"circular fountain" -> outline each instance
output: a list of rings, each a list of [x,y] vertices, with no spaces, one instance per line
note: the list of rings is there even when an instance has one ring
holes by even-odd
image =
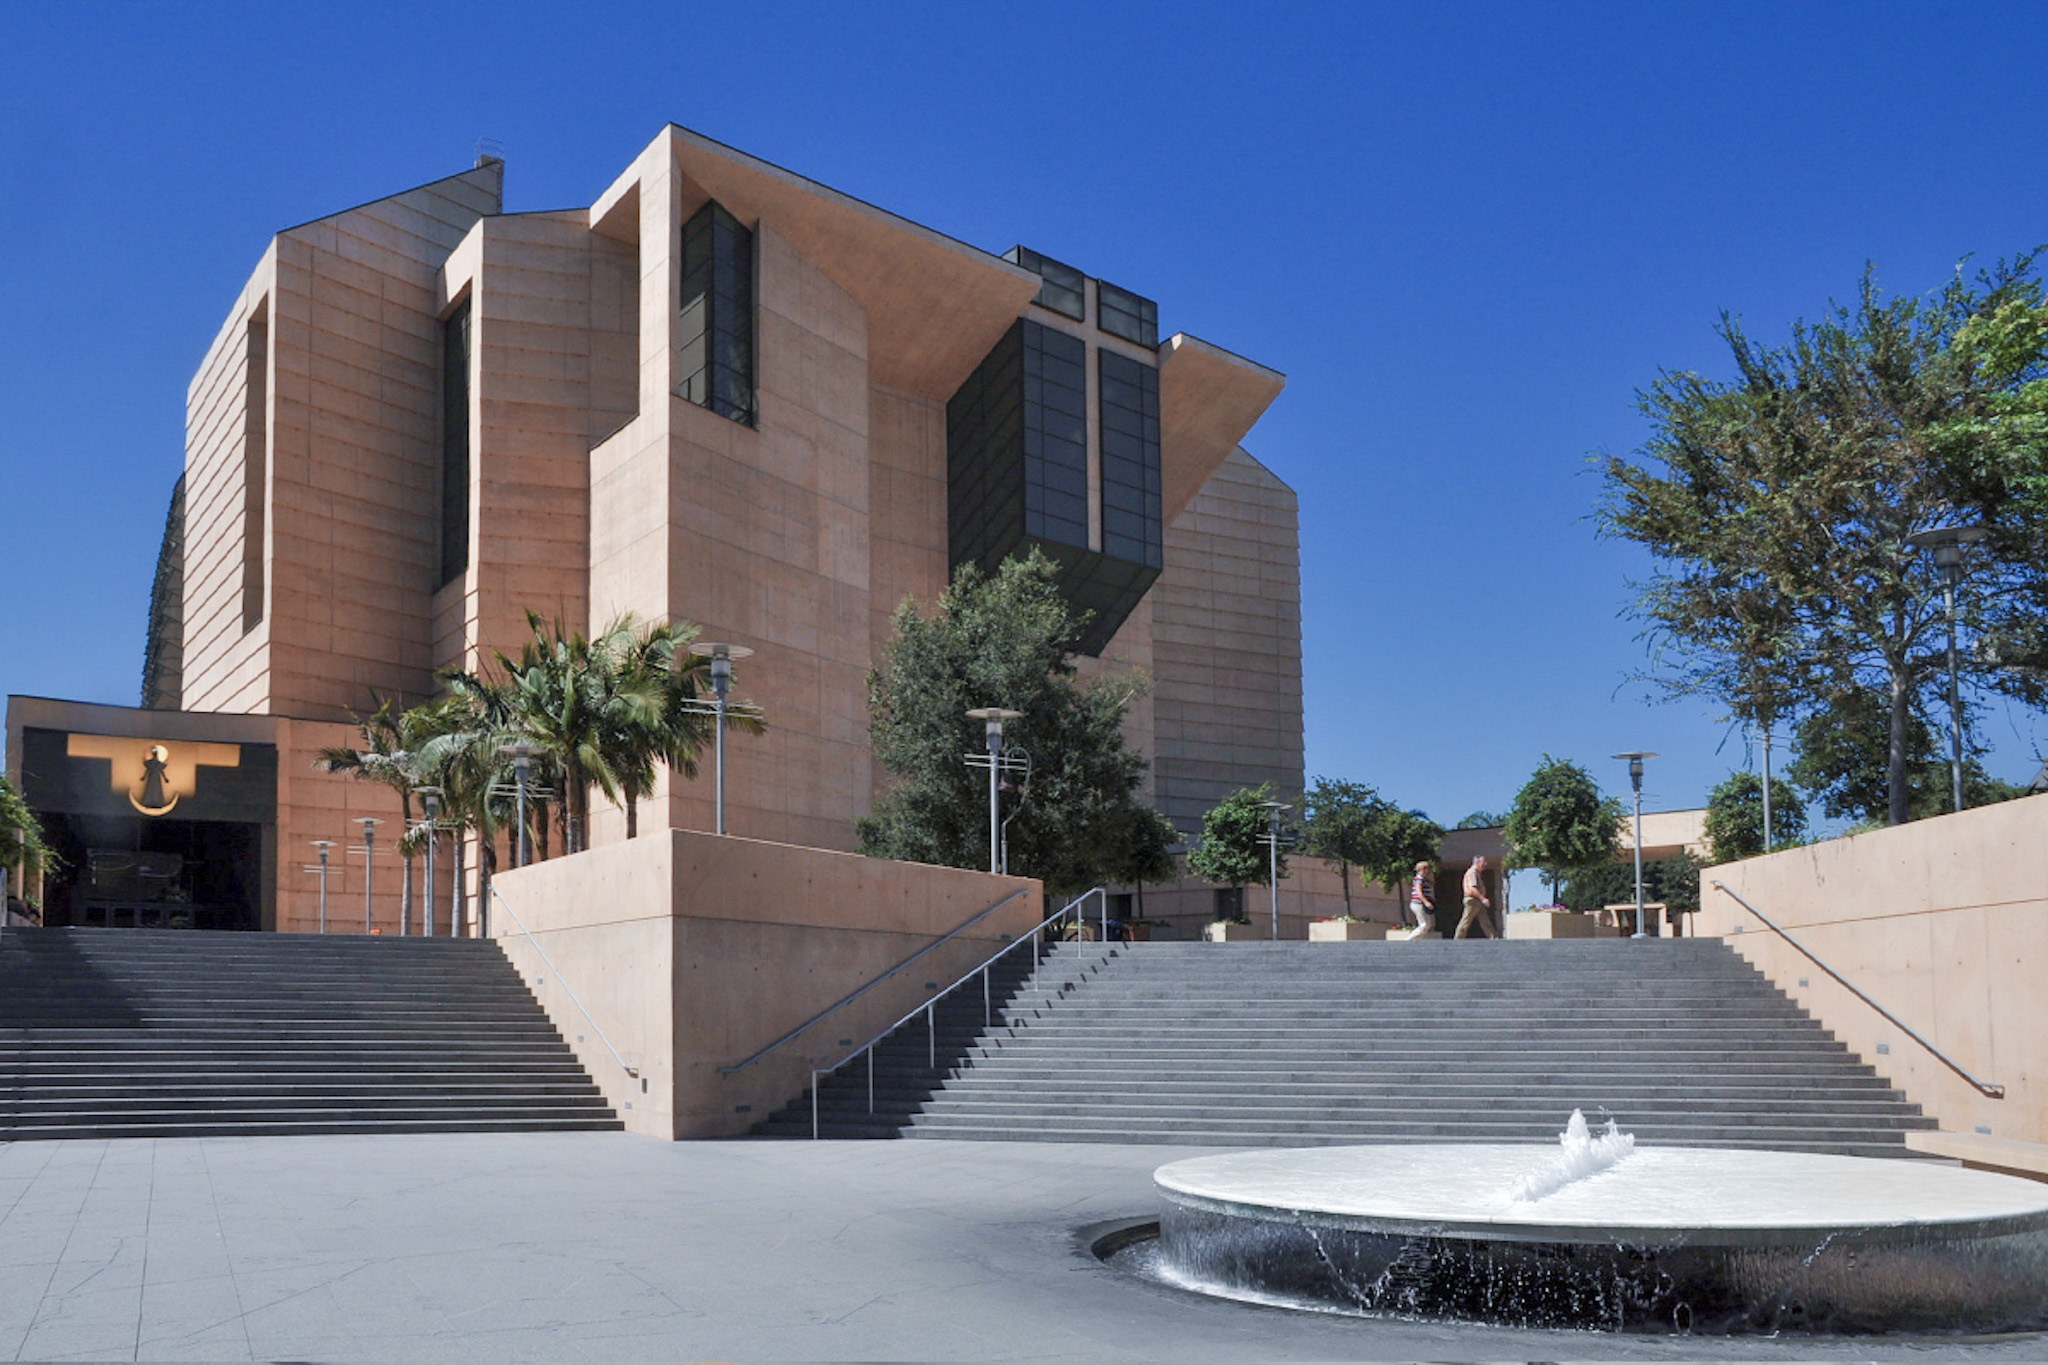
[[[1576,1114],[1561,1151],[1525,1145],[1401,1145],[1242,1152],[1171,1163],[1154,1174],[1164,1201],[1154,1272],[1168,1283],[1229,1297],[1307,1307],[1540,1326],[1718,1333],[1766,1332],[2003,1331],[2048,1327],[2048,1185],[1926,1162],[1743,1150],[1634,1147],[1627,1134],[1589,1135]]]

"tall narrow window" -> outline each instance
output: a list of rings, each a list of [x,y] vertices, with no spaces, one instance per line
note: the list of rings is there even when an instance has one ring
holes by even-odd
[[[471,300],[466,297],[443,323],[442,461],[440,511],[440,573],[437,582],[441,586],[464,574],[469,562],[470,429],[469,418],[469,384],[471,347]]]
[[[681,246],[681,397],[728,418],[751,426],[755,422],[753,233],[718,204],[711,201],[684,225]]]
[[[1157,369],[1102,348],[1098,355],[1101,453],[1102,551],[1107,556],[1158,569],[1163,566],[1160,421]]]
[[[266,299],[251,317],[246,332],[243,491],[243,629],[246,633],[262,621],[264,614],[268,423],[267,384],[268,336]]]

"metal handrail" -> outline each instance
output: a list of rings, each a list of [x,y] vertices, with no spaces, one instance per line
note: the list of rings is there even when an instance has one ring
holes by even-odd
[[[611,1053],[628,1077],[636,1079],[640,1076],[638,1070],[626,1062],[562,975],[559,970],[493,882],[490,890],[534,948],[562,988],[586,1019],[592,1029]]]
[[[740,1062],[718,1068],[722,1075],[732,1075],[744,1070],[792,1040],[835,1012],[1028,892],[1030,887],[1023,887],[1014,891],[939,938],[856,989]]]
[[[936,1041],[935,1004],[979,975],[983,986],[985,1026],[993,1020],[989,971],[997,961],[1024,943],[1034,943],[1042,930],[1073,912],[1077,927],[1082,923],[1082,913],[1077,909],[1092,896],[1100,898],[1100,941],[1107,943],[1107,890],[1097,885],[1047,917],[921,1004],[828,1068],[812,1069],[810,1087],[813,1139],[819,1139],[818,1081],[821,1076],[832,1074],[865,1053],[868,1060],[867,1082],[869,1113],[874,1111],[874,1047],[920,1014],[926,1015],[929,1065],[936,1067]]]
[[[1853,984],[1803,945],[1749,902],[1718,879],[1711,879],[1711,884],[1730,896],[1829,976],[1886,1019],[1980,1093],[1989,1098],[2002,1100],[2005,1096],[2005,1086],[1979,1080],[1916,1031]]]

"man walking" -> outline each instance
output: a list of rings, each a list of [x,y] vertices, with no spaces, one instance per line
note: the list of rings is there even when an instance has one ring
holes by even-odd
[[[1463,913],[1455,931],[1455,938],[1466,939],[1475,925],[1481,935],[1490,938],[1495,936],[1490,923],[1491,898],[1487,895],[1485,873],[1488,864],[1485,855],[1478,855],[1465,873],[1462,884],[1463,898]]]

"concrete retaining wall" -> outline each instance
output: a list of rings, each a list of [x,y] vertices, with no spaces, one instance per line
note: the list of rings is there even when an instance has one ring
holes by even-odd
[[[1951,1131],[2048,1143],[2048,1029],[2042,1028],[2043,979],[2048,970],[2048,797],[2042,795],[1712,868],[1704,872],[1698,934],[1722,936],[1857,1053]],[[1843,975],[1978,1077],[2007,1087],[2003,1101],[1984,1098],[1710,884],[1718,877]]]
[[[491,930],[632,1131],[669,1138],[736,1135],[805,1089],[811,1067],[829,1064],[928,997],[927,982],[946,984],[1044,917],[1043,892],[1028,880],[680,830],[668,830],[498,875]],[[956,939],[739,1075],[719,1073],[1017,890],[1023,894]],[[598,1028],[639,1076],[628,1076],[598,1035]],[[506,904],[533,935],[522,934]],[[550,972],[534,942],[556,966]]]

